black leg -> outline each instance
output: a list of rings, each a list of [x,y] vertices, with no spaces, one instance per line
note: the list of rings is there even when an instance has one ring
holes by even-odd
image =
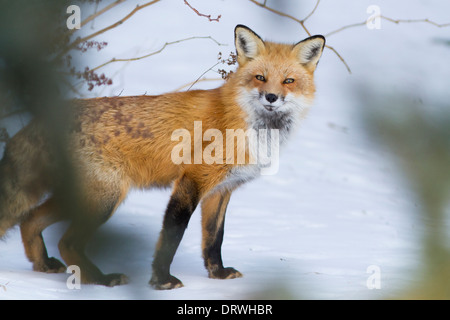
[[[163,290],[177,288],[183,286],[181,281],[170,274],[170,266],[176,251],[183,236],[184,232],[187,227],[190,218],[198,203],[199,196],[195,183],[184,175],[175,185],[174,191],[167,207],[163,222],[163,227],[159,239],[153,262],[153,271],[150,283],[155,289]]]

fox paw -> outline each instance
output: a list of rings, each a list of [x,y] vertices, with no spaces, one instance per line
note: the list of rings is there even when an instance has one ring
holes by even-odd
[[[175,277],[171,275],[166,279],[162,280],[160,280],[157,276],[153,275],[149,283],[154,289],[159,290],[169,290],[183,287],[184,286],[182,282],[178,279]]]
[[[44,260],[45,261],[35,262],[33,265],[33,269],[34,271],[50,273],[62,273],[66,271],[66,266],[61,262],[57,259],[53,257],[52,257]]]
[[[109,274],[105,275],[100,284],[102,284],[109,287],[113,287],[114,286],[127,284],[129,281],[127,276],[123,274],[117,273],[112,273],[114,274]]]
[[[209,278],[218,279],[230,279],[239,278],[243,276],[244,275],[235,269],[230,267],[226,267],[228,268],[218,268],[213,270],[209,270]]]
[[[109,287],[113,287],[119,285],[123,285],[128,283],[128,278],[126,275],[118,273],[106,274],[86,275],[85,273],[83,276],[83,270],[81,269],[82,278],[81,281],[83,284],[87,284],[102,285]]]

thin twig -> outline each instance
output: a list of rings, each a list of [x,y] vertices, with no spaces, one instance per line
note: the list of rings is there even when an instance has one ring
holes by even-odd
[[[286,17],[300,24],[304,30],[308,35],[308,36],[312,36],[311,35],[309,31],[305,26],[304,24],[304,20],[300,20],[296,18],[295,17],[285,13],[272,8],[267,6],[266,3],[267,2],[261,3],[255,0],[248,0],[255,4],[269,11],[281,16]]]
[[[365,25],[367,22],[368,21],[363,21],[365,22],[356,23],[344,26],[335,30],[324,35],[326,38],[336,33],[343,31],[343,30],[351,28]]]
[[[345,66],[347,70],[349,73],[350,75],[352,72],[349,66],[343,58],[337,51],[337,50],[332,47],[328,45],[324,46],[326,47],[335,53],[336,55],[341,61]]]
[[[396,20],[388,17],[382,16],[380,16],[381,18],[386,20],[397,24],[402,23],[421,23],[419,22],[428,23],[434,25],[437,27],[441,28],[444,27],[449,27],[450,25],[450,23],[440,24],[437,23],[428,19],[400,19]]]
[[[200,82],[215,81],[223,81],[223,78],[203,78],[192,81],[174,90],[173,91],[173,92],[177,92],[182,90],[185,88],[189,87],[189,89],[193,87],[192,86]]]
[[[218,62],[205,71],[194,81],[192,83],[187,90],[188,91],[201,79],[204,75],[210,71],[215,67],[221,63],[220,61]]]
[[[428,19],[394,19],[381,15],[371,17],[371,18],[365,21],[344,26],[324,35],[327,37],[347,29],[366,25],[368,21],[369,22],[377,18],[383,19],[391,22],[396,24],[405,23],[428,23],[440,28],[449,27],[450,23],[440,24]],[[299,19],[287,14],[266,6],[266,0],[262,3],[255,0],[248,0],[261,7],[281,16],[286,17],[300,24],[301,26],[310,37],[311,34],[304,24],[306,20],[310,18],[315,12],[321,0],[317,0],[315,6],[311,12],[302,20]],[[346,67],[349,73],[351,73],[351,69],[343,58],[338,52],[337,50],[330,46],[326,45],[327,48],[333,51]]]
[[[100,0],[98,0],[97,2],[96,0],[94,14],[97,14],[98,10],[98,8]],[[92,20],[91,27],[92,30],[95,30],[95,25],[94,27],[95,21],[96,20]],[[74,30],[73,28],[72,30]]]
[[[316,4],[312,11],[303,20],[299,20],[299,19],[287,14],[266,6],[266,3],[261,3],[255,0],[248,0],[255,4],[276,14],[281,16],[286,17],[300,24],[301,26],[310,37],[312,35],[311,34],[304,24],[304,22],[314,14],[321,0],[317,0]],[[346,62],[344,58],[339,54],[337,50],[332,47],[328,45],[325,46],[336,54],[336,55],[341,61],[345,66],[349,73],[351,73],[351,70],[349,66]]]
[[[61,79],[64,84],[68,89],[74,93],[79,96],[83,96],[82,95],[79,91],[79,90],[76,89],[76,85],[72,85],[68,80],[63,77],[61,77]]]
[[[309,15],[305,17],[302,21],[304,22],[312,16],[315,12],[320,2],[320,0],[317,0],[315,7],[313,9]]]
[[[157,54],[161,52],[168,46],[186,41],[192,40],[195,39],[209,39],[213,41],[218,45],[221,46],[226,45],[217,41],[217,40],[210,36],[194,36],[187,38],[178,40],[170,42],[166,42],[161,48],[155,51],[145,55],[137,57],[129,58],[125,58],[119,59],[113,58],[110,60],[92,69],[89,70],[91,71],[95,71],[111,63],[116,62],[120,62],[135,61],[139,60],[144,59]]]
[[[216,18],[211,18],[211,16],[210,14],[208,15],[200,13],[200,12],[189,4],[187,0],[184,0],[184,3],[190,8],[199,16],[206,17],[210,22],[214,21],[219,22],[221,15],[217,15],[219,16]]]
[[[367,24],[367,22],[373,21],[374,20],[378,18],[381,19],[397,24],[404,23],[428,23],[440,28],[449,27],[450,23],[440,24],[437,23],[428,19],[394,19],[381,15],[376,15],[378,16],[374,16],[367,20],[362,22],[347,25],[339,28],[326,34],[325,37],[328,37],[332,35],[347,29],[363,26]]]
[[[113,24],[92,34],[82,38],[78,38],[70,44],[63,49],[57,56],[54,60],[59,60],[64,54],[73,49],[79,44],[97,36],[122,24],[137,12],[142,9],[149,6],[161,1],[162,0],[154,0],[149,2],[142,5],[138,5],[126,16],[120,20]]]
[[[91,15],[81,22],[81,27],[82,27],[97,17],[101,15],[107,11],[118,5],[122,3],[127,0],[116,0],[116,1],[110,4],[104,8],[99,11],[97,11],[93,14]],[[73,31],[77,29],[72,29]]]
[[[0,287],[4,289],[4,291],[7,291],[7,285],[9,284],[9,280],[8,282],[3,285],[4,284],[0,284]]]

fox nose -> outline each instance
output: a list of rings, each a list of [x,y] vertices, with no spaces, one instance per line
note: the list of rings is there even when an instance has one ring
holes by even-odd
[[[268,93],[270,94],[266,94],[265,97],[268,102],[271,103],[275,102],[278,98],[278,96],[272,93]]]

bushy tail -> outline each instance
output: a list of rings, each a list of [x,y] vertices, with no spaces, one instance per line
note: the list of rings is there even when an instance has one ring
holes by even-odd
[[[33,124],[31,124],[20,132],[9,141],[5,149],[4,155],[0,162],[0,238],[4,236],[8,229],[19,223],[24,216],[38,203],[47,190],[47,185],[44,172],[44,167],[48,158],[48,154],[43,147],[42,140]]]

